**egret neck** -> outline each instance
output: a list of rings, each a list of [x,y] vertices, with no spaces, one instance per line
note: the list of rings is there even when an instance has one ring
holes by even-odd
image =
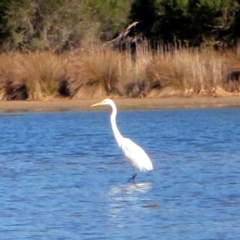
[[[119,130],[116,123],[117,108],[116,107],[114,104],[111,104],[112,110],[111,119],[110,117],[111,122],[112,130],[117,143],[118,143],[118,146],[121,147],[121,144],[123,137],[119,131]]]

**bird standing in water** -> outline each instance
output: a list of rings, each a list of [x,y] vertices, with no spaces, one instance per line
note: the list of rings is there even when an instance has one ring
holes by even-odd
[[[153,170],[153,166],[151,160],[143,149],[131,140],[122,136],[117,126],[116,121],[117,109],[115,104],[111,99],[107,98],[100,102],[92,105],[92,107],[102,105],[109,105],[112,107],[112,111],[110,119],[111,123],[112,130],[116,141],[118,145],[122,151],[128,162],[132,165],[133,169],[133,176],[127,181],[133,181],[134,183],[134,180],[137,175],[136,168],[140,170],[141,171],[148,171]]]

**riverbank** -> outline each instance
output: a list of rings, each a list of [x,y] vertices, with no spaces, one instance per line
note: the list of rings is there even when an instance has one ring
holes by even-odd
[[[116,104],[119,109],[157,109],[180,108],[204,108],[227,107],[240,107],[240,96],[226,96],[222,97],[192,97],[188,98],[182,97],[158,98],[128,99],[116,99],[114,100]],[[77,111],[82,110],[86,111],[93,110],[91,107],[92,104],[98,102],[96,99],[92,100],[77,100],[55,99],[57,100],[35,101],[0,101],[0,112],[31,112],[66,111]],[[106,109],[108,107],[99,107],[93,109],[96,110]]]

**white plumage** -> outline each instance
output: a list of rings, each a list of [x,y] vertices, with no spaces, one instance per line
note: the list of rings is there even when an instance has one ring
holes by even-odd
[[[126,157],[130,164],[137,168],[141,171],[149,171],[153,169],[152,163],[145,151],[139,146],[131,140],[125,137],[123,142],[124,142],[120,148],[122,149],[123,153]]]
[[[136,168],[140,170],[141,171],[148,171],[153,170],[153,166],[151,160],[143,149],[131,140],[122,136],[118,129],[116,122],[117,109],[115,104],[112,100],[107,98],[100,102],[92,105],[92,106],[105,105],[110,105],[112,108],[112,112],[110,120],[111,120],[111,125],[114,136],[118,145],[122,151],[128,162],[132,165],[133,169],[133,175],[129,180],[134,180],[137,175],[136,171],[135,170]]]

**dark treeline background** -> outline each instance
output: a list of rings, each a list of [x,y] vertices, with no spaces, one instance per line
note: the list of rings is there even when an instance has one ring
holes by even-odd
[[[204,45],[218,47],[232,47],[236,45],[240,36],[240,0],[84,0],[0,0],[0,51],[21,50],[21,51],[36,50],[50,50],[54,52],[62,52],[66,50],[83,47],[87,44],[92,43],[109,41],[117,36],[132,23],[138,21],[139,23],[131,34],[135,36],[145,37],[153,46],[157,46],[158,43],[179,44],[187,46],[199,46]]]

